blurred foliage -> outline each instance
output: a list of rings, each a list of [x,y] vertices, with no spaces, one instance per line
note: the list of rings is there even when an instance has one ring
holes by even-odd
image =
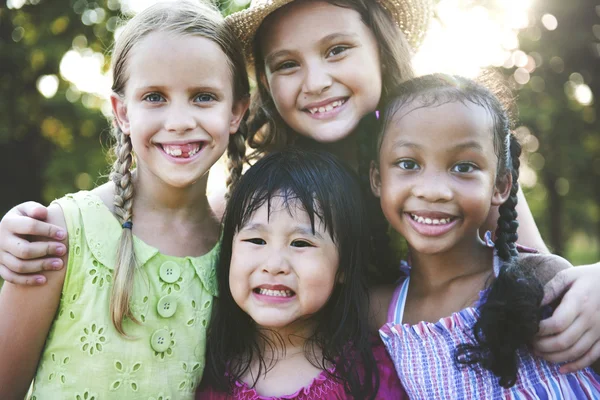
[[[537,184],[525,192],[536,220],[544,237],[554,252],[564,255],[577,264],[599,261],[600,253],[600,122],[599,117],[600,75],[600,6],[597,1],[587,0],[562,1],[558,0],[548,0],[535,2],[530,18],[534,23],[520,34],[520,49],[528,55],[527,65],[506,72],[518,90],[518,104],[520,111],[520,122],[525,126],[517,130],[526,150],[525,157],[537,176]],[[553,26],[557,22],[556,29],[550,30]]]
[[[0,201],[0,216],[16,204],[29,199],[45,203],[68,192],[91,188],[102,182],[109,168],[106,155],[109,141],[109,121],[100,111],[101,99],[93,94],[79,93],[78,89],[61,75],[60,64],[66,51],[108,53],[121,11],[119,0],[67,0],[60,4],[46,0],[7,0],[12,7],[0,6],[0,94],[0,166],[3,172]],[[582,105],[577,96],[586,98],[586,86],[594,96],[600,96],[599,58],[600,52],[600,7],[593,0],[536,0],[531,11],[531,26],[520,34],[520,49],[528,56],[526,65],[503,70],[518,92],[521,127],[518,132],[525,145],[525,159],[536,185],[524,189],[532,210],[544,237],[553,249],[576,263],[597,261],[600,257],[600,131],[598,102],[594,99],[587,105]],[[37,87],[38,79],[46,75],[55,76],[58,82],[57,92],[48,98],[41,95]],[[559,22],[556,30],[548,30],[541,22],[544,14],[552,14]],[[224,0],[219,3],[225,14],[244,8],[232,0]],[[486,5],[487,0],[472,0],[473,4]],[[108,70],[108,57],[105,57],[104,70]]]

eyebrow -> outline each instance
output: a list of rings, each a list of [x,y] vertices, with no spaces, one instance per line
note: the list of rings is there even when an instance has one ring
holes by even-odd
[[[457,144],[448,150],[452,151],[469,150],[469,149],[476,150],[482,152],[484,151],[482,145],[475,141],[469,141]],[[414,149],[421,150],[424,148],[420,145],[415,143],[400,139],[393,143],[392,146],[393,149],[404,147],[412,148]]]
[[[313,229],[309,226],[299,225],[294,228],[291,233],[299,234],[316,237],[323,240],[323,237],[316,229],[313,233]],[[267,225],[260,223],[249,223],[240,229],[240,231],[267,231],[268,229]]]
[[[317,42],[320,44],[330,42],[337,40],[346,39],[346,40],[351,39],[355,39],[359,36],[355,33],[349,32],[337,32],[328,35],[322,38]],[[265,63],[270,64],[273,59],[291,54],[294,52],[290,50],[284,49],[270,54],[265,57]]]

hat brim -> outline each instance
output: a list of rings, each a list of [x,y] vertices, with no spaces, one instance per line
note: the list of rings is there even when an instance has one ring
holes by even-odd
[[[388,12],[404,35],[414,52],[418,49],[425,36],[426,31],[433,14],[433,0],[375,0]],[[240,41],[243,47],[245,55],[249,64],[253,63],[253,41],[258,29],[266,17],[278,9],[296,0],[273,0],[265,4],[245,9],[227,16],[225,20]]]

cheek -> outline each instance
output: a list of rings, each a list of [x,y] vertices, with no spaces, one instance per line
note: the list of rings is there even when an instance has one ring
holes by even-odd
[[[294,81],[293,77],[287,76],[279,76],[277,77],[273,77],[269,82],[270,92],[274,103],[278,111],[284,111],[287,109],[295,106],[295,99],[293,87],[294,85]]]

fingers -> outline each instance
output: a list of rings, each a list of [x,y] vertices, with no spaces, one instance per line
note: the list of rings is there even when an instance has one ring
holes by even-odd
[[[7,253],[1,254],[1,263],[7,268],[13,272],[19,274],[30,274],[45,271],[58,270],[62,268],[64,263],[61,258],[37,258],[30,260],[24,260],[17,258],[11,254]]]
[[[592,347],[598,338],[588,329],[587,322],[582,318],[578,318],[570,327],[563,332],[557,335],[540,338],[533,343],[533,347],[538,355],[548,361],[556,363],[561,362],[566,362],[579,359]]]
[[[571,373],[591,366],[594,362],[600,358],[600,341],[594,344],[587,353],[578,359],[562,366],[561,366],[559,371],[564,374]]]
[[[544,296],[542,302],[542,306],[548,304],[557,299],[572,285],[576,278],[579,271],[575,268],[570,268],[558,272],[544,287]]]
[[[27,285],[32,286],[41,285],[46,282],[46,278],[42,275],[20,275],[15,273],[11,271],[3,265],[0,264],[0,276],[7,282],[20,285]]]
[[[30,202],[23,203],[19,205],[14,208],[15,212],[19,215],[34,218],[40,220],[46,220],[48,213],[47,208],[40,204],[35,202],[30,201]],[[8,212],[12,214],[12,210]]]
[[[66,251],[66,247],[64,244],[57,242],[50,242],[40,241],[30,242],[17,236],[7,238],[3,246],[4,253],[0,253],[3,264],[12,269],[13,264],[7,266],[7,262],[11,262],[15,257],[22,260],[18,260],[20,264],[25,260],[29,260],[49,256],[63,256]],[[12,270],[19,273],[15,269]]]
[[[540,337],[558,334],[567,330],[573,323],[581,311],[580,307],[577,305],[575,300],[576,296],[571,292],[567,292],[561,301],[560,305],[556,309],[551,317],[540,322],[539,329],[537,336]]]
[[[60,227],[25,216],[12,216],[7,215],[2,222],[2,230],[4,230],[10,234],[15,235],[26,235],[39,236],[59,240],[64,240],[66,237],[66,231]]]

